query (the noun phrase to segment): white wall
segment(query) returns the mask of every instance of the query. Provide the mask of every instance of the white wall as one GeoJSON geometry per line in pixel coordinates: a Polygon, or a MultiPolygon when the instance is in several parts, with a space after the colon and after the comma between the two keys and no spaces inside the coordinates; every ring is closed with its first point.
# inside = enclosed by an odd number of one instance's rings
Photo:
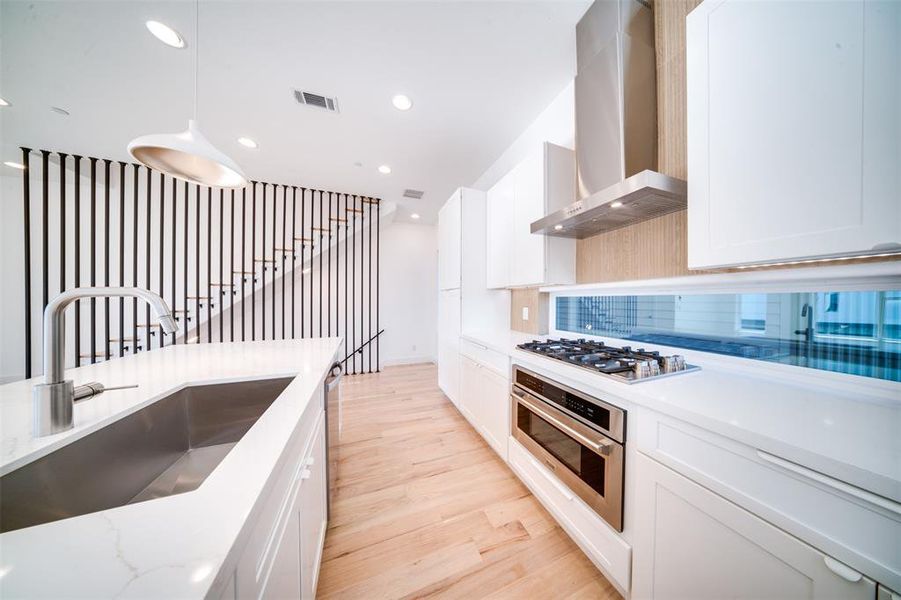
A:
{"type": "Polygon", "coordinates": [[[381,261],[382,269],[380,294],[382,321],[385,332],[381,350],[383,365],[435,361],[437,353],[437,228],[431,225],[418,225],[396,222],[382,230],[381,261]]]}
{"type": "Polygon", "coordinates": [[[574,83],[571,81],[520,135],[470,187],[484,191],[491,187],[541,143],[547,141],[574,150],[575,142],[574,103],[574,83]]]}

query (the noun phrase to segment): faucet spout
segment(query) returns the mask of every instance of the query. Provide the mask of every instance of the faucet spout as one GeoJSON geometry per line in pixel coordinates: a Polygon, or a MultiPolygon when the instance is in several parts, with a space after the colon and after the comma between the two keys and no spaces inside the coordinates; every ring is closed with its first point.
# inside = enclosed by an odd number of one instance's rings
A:
{"type": "Polygon", "coordinates": [[[150,305],[164,332],[171,334],[176,332],[178,328],[168,305],[157,293],[135,287],[85,287],[65,291],[49,302],[45,310],[43,319],[44,333],[43,351],[44,383],[34,386],[34,432],[37,437],[69,430],[73,425],[73,406],[77,390],[73,382],[64,380],[65,360],[65,308],[80,298],[101,297],[135,297],[143,299],[150,305]]]}

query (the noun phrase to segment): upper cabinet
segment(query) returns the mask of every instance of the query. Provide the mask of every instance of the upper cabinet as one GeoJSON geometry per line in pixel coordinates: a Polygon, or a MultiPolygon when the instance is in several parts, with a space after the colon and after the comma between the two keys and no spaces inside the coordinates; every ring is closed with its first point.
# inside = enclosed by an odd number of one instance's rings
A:
{"type": "Polygon", "coordinates": [[[742,0],[706,0],[687,17],[688,221],[688,267],[706,268],[859,255],[901,250],[901,1],[851,0],[815,3],[742,0]]]}
{"type": "Polygon", "coordinates": [[[461,287],[461,220],[462,192],[459,188],[439,211],[438,220],[438,274],[440,290],[457,289],[461,287]]]}
{"type": "Polygon", "coordinates": [[[574,154],[571,150],[549,143],[543,143],[487,192],[487,285],[492,288],[537,286],[551,284],[575,283],[575,240],[541,235],[531,233],[531,223],[575,200],[575,169],[574,154]]]}

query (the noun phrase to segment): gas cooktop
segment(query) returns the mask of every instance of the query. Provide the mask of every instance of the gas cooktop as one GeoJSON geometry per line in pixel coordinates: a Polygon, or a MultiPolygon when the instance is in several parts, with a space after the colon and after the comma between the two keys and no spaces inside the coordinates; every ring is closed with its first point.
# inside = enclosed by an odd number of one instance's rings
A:
{"type": "Polygon", "coordinates": [[[518,345],[519,349],[584,368],[625,383],[634,383],[699,370],[700,367],[685,363],[683,355],[662,356],[659,352],[646,350],[642,348],[635,350],[627,346],[622,348],[608,345],[602,342],[580,339],[576,340],[560,339],[559,340],[533,341],[518,345]]]}

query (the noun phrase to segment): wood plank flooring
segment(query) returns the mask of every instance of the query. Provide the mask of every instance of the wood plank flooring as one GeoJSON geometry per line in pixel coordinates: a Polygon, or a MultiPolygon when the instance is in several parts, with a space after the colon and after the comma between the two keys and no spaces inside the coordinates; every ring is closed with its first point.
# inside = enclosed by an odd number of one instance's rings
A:
{"type": "Polygon", "coordinates": [[[343,402],[338,487],[326,541],[318,588],[318,598],[507,598],[511,599],[578,598],[617,599],[622,598],[512,472],[471,427],[439,389],[435,364],[390,367],[380,374],[346,377],[343,381],[343,402]]]}

